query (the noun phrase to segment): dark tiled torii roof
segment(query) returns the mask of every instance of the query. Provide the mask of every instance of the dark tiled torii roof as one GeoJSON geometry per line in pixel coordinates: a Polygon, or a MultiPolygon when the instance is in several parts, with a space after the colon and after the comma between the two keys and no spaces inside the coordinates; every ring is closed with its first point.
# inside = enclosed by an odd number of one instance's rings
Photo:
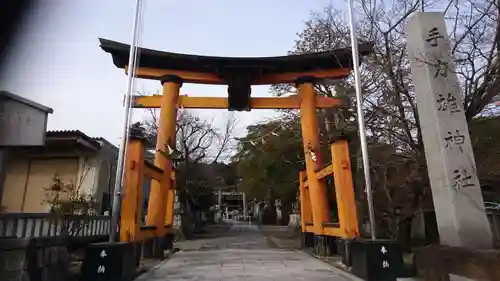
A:
{"type": "MultiPolygon", "coordinates": [[[[211,73],[220,74],[224,72],[237,70],[241,72],[265,74],[270,73],[281,73],[300,72],[341,68],[353,69],[351,47],[347,48],[341,48],[323,52],[271,57],[227,57],[205,56],[186,54],[167,52],[144,48],[139,48],[140,59],[138,61],[139,67],[144,67],[162,69],[181,70],[194,72],[211,73]]],[[[101,48],[112,55],[114,65],[119,68],[123,68],[128,64],[130,45],[106,39],[99,38],[101,48]]],[[[371,53],[373,49],[373,43],[358,44],[358,49],[360,56],[360,64],[364,56],[371,53]]]]}

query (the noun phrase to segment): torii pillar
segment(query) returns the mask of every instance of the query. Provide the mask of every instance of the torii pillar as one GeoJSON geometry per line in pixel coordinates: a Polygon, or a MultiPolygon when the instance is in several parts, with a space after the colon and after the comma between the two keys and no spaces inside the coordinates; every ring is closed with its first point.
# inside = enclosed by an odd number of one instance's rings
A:
{"type": "Polygon", "coordinates": [[[323,223],[330,222],[330,212],[325,182],[317,177],[316,170],[322,168],[323,162],[320,148],[318,122],[316,114],[315,93],[313,85],[315,79],[311,77],[305,77],[297,79],[296,83],[301,100],[300,109],[301,126],[307,177],[309,185],[309,191],[311,203],[314,233],[316,238],[314,243],[325,244],[325,237],[323,231],[323,223]]]}

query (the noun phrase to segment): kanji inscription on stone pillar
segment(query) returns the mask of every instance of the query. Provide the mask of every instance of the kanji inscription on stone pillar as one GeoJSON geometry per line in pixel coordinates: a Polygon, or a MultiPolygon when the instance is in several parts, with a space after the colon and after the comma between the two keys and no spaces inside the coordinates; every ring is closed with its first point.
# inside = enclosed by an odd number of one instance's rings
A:
{"type": "Polygon", "coordinates": [[[406,27],[408,50],[421,128],[433,199],[441,243],[445,245],[472,248],[490,248],[492,244],[492,237],[489,223],[484,210],[484,205],[478,178],[460,91],[458,79],[454,71],[454,65],[450,50],[450,43],[447,33],[443,14],[436,12],[419,12],[412,17],[406,27]]]}

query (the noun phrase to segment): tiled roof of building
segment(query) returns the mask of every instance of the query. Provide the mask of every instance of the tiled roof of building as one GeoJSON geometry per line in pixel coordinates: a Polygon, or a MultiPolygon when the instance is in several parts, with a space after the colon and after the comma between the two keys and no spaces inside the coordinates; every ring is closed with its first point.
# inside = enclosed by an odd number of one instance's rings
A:
{"type": "Polygon", "coordinates": [[[78,130],[50,130],[48,131],[47,132],[47,137],[52,136],[56,137],[59,136],[64,136],[64,137],[68,136],[69,137],[74,136],[78,136],[87,138],[92,139],[92,138],[82,132],[78,130]]]}
{"type": "Polygon", "coordinates": [[[49,130],[51,131],[47,131],[46,136],[48,140],[58,138],[69,138],[67,139],[76,138],[74,139],[79,138],[83,139],[91,144],[96,147],[101,148],[101,143],[103,143],[112,148],[118,150],[118,147],[102,137],[91,137],[87,135],[79,130],[49,130]]]}
{"type": "Polygon", "coordinates": [[[68,140],[72,139],[77,140],[79,139],[84,141],[88,143],[92,146],[98,149],[101,148],[101,144],[98,141],[91,137],[78,130],[50,130],[52,131],[47,131],[46,136],[46,141],[49,142],[52,140],[63,139],[68,139],[68,140]]]}
{"type": "Polygon", "coordinates": [[[94,141],[99,141],[104,143],[111,147],[115,148],[114,149],[118,150],[118,147],[115,145],[109,142],[109,141],[102,137],[93,137],[92,139],[96,140],[94,141]]]}
{"type": "Polygon", "coordinates": [[[14,94],[6,91],[0,91],[0,98],[5,98],[17,101],[18,102],[23,103],[34,108],[44,111],[48,113],[53,113],[53,109],[40,104],[33,101],[14,94]]]}

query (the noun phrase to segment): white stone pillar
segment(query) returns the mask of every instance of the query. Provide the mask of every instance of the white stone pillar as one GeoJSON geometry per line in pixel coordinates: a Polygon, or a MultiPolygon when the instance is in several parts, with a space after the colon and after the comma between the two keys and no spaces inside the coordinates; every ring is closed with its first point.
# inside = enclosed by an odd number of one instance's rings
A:
{"type": "Polygon", "coordinates": [[[222,209],[222,191],[220,188],[218,191],[218,201],[219,209],[222,210],[221,207],[222,209]]]}
{"type": "Polygon", "coordinates": [[[413,15],[406,27],[408,50],[420,122],[437,221],[441,243],[445,245],[470,248],[492,248],[492,237],[488,220],[484,211],[484,206],[467,124],[465,117],[457,76],[453,73],[454,67],[443,14],[436,12],[420,12],[413,15]]]}
{"type": "Polygon", "coordinates": [[[247,209],[246,196],[244,192],[242,192],[243,208],[243,215],[246,219],[247,213],[247,209]]]}
{"type": "Polygon", "coordinates": [[[218,191],[218,196],[217,194],[218,200],[217,198],[218,206],[217,212],[218,216],[218,220],[220,223],[223,219],[222,201],[222,191],[220,188],[218,191]]]}

